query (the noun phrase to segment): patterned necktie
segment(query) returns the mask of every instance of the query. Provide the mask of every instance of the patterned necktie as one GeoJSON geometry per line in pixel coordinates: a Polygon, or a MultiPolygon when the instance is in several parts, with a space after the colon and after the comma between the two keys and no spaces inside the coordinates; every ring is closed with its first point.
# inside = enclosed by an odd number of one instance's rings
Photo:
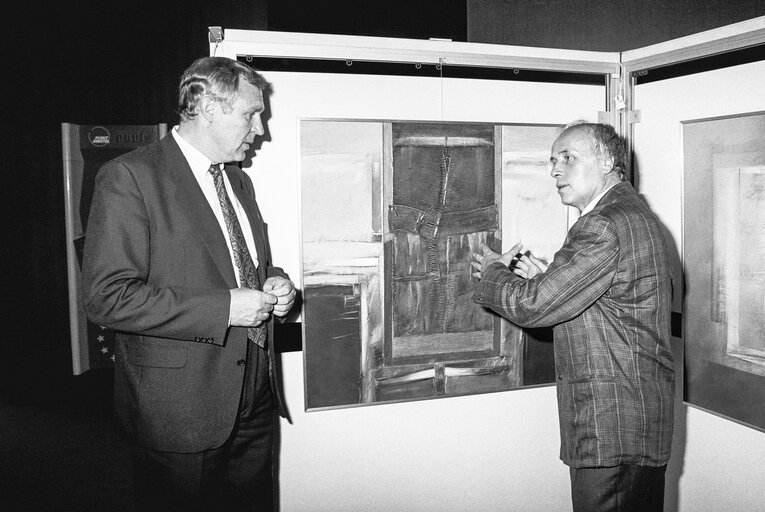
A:
{"type": "MultiPolygon", "coordinates": [[[[258,273],[246,244],[242,229],[232,203],[227,193],[219,165],[213,164],[208,168],[213,177],[216,190],[222,210],[239,276],[241,286],[257,290],[261,289],[258,273]]],[[[248,338],[261,347],[265,347],[266,331],[263,323],[257,327],[248,327],[248,338]]]]}

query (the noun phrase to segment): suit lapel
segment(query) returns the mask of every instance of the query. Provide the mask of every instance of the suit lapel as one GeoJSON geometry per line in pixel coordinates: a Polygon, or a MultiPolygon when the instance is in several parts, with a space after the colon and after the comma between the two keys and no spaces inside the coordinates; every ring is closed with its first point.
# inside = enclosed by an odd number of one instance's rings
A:
{"type": "Polygon", "coordinates": [[[197,230],[203,245],[210,254],[219,272],[229,288],[237,288],[236,280],[231,262],[229,250],[219,224],[198,184],[186,159],[172,136],[168,135],[165,139],[166,166],[177,186],[175,196],[175,200],[180,204],[191,223],[197,230]]]}

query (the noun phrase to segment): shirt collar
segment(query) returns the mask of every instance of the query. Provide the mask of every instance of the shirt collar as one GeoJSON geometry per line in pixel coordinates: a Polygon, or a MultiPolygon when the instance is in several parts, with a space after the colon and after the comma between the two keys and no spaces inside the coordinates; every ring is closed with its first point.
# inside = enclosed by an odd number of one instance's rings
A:
{"type": "Polygon", "coordinates": [[[210,160],[197,149],[182,137],[178,132],[179,125],[173,126],[172,134],[183,154],[187,160],[194,174],[198,178],[207,176],[208,171],[212,163],[210,160]]]}
{"type": "Polygon", "coordinates": [[[616,183],[614,183],[591,200],[581,213],[580,216],[582,216],[592,211],[597,204],[608,191],[616,185],[616,183]]]}

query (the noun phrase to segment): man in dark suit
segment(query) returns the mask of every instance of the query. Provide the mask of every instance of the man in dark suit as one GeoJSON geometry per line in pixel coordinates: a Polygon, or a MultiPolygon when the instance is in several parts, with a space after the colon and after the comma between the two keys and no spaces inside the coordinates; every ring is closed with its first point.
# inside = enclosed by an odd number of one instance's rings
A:
{"type": "Polygon", "coordinates": [[[552,175],[563,203],[577,208],[581,214],[549,266],[524,250],[520,243],[501,256],[484,246],[474,264],[481,278],[473,299],[517,324],[525,327],[554,326],[554,346],[561,439],[561,458],[570,468],[574,512],[624,511],[659,512],[663,509],[665,467],[669,459],[673,424],[674,371],[669,341],[671,286],[667,251],[658,220],[624,177],[626,154],[624,142],[609,125],[581,123],[567,127],[554,143],[550,160],[552,175]]]}
{"type": "Polygon", "coordinates": [[[98,173],[87,229],[83,267],[84,306],[91,321],[118,330],[115,349],[115,412],[117,423],[129,441],[134,472],[136,505],[139,510],[272,510],[272,453],[277,412],[287,417],[272,337],[274,317],[284,318],[294,303],[295,287],[283,271],[271,264],[265,226],[258,209],[251,180],[237,165],[257,136],[264,134],[261,119],[268,82],[249,67],[228,58],[208,57],[195,61],[182,75],[179,90],[180,122],[165,139],[107,162],[98,173]]]}

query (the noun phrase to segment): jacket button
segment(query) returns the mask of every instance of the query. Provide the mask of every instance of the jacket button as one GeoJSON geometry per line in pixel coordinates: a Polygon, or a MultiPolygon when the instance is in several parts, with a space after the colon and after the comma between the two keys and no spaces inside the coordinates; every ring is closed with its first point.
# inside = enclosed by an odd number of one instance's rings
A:
{"type": "Polygon", "coordinates": [[[242,366],[246,364],[246,361],[243,359],[241,359],[236,362],[236,363],[238,366],[242,366]]]}

